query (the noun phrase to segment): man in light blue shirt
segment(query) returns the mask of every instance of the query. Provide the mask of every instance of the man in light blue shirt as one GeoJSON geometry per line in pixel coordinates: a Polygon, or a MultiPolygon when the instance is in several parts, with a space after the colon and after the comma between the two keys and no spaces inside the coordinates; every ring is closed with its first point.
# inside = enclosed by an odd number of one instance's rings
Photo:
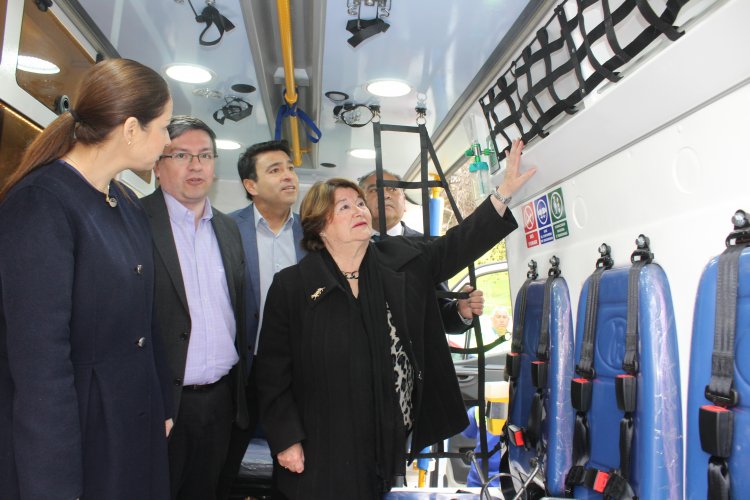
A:
{"type": "Polygon", "coordinates": [[[250,416],[250,424],[247,431],[234,427],[231,440],[230,449],[219,486],[218,499],[227,498],[248,444],[254,432],[258,419],[254,380],[251,367],[253,356],[257,352],[258,338],[261,329],[266,295],[276,272],[297,263],[307,253],[301,248],[302,230],[298,214],[293,213],[292,208],[298,198],[298,180],[286,141],[270,141],[250,146],[238,160],[238,171],[248,198],[252,203],[245,208],[229,214],[237,222],[242,238],[246,264],[245,287],[245,320],[244,330],[249,351],[248,405],[250,416]]]}
{"type": "Polygon", "coordinates": [[[212,207],[207,196],[213,180],[216,151],[214,133],[204,122],[189,116],[175,116],[168,127],[171,142],[157,163],[155,170],[161,187],[141,201],[149,218],[154,244],[155,306],[160,338],[167,356],[173,390],[175,422],[169,441],[170,480],[173,500],[210,500],[214,498],[233,426],[247,427],[248,417],[245,395],[247,345],[241,328],[244,323],[244,257],[239,229],[233,220],[212,207]]]}

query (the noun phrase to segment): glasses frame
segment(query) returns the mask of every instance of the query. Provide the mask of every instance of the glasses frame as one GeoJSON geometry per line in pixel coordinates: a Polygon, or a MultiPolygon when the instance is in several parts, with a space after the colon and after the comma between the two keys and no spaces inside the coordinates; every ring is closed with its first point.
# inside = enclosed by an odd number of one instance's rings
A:
{"type": "Polygon", "coordinates": [[[185,152],[180,152],[167,155],[160,155],[160,160],[165,158],[169,158],[179,164],[186,161],[175,158],[175,156],[180,155],[184,155],[190,158],[183,165],[187,166],[191,164],[194,158],[196,158],[200,164],[203,164],[203,159],[201,159],[201,156],[206,155],[211,155],[211,158],[203,158],[208,161],[213,161],[218,158],[218,154],[208,152],[204,152],[196,154],[193,154],[185,152]]]}

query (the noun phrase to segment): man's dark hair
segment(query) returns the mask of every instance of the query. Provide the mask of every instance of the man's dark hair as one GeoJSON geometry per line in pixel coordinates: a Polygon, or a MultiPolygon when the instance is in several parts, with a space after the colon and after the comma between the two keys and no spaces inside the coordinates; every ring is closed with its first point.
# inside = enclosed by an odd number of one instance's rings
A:
{"type": "MultiPolygon", "coordinates": [[[[258,180],[256,168],[256,163],[258,155],[268,152],[281,151],[287,154],[291,158],[291,152],[287,141],[281,140],[279,141],[269,141],[255,144],[247,148],[245,152],[239,157],[238,164],[238,172],[241,180],[249,179],[254,181],[258,180]]],[[[253,198],[251,194],[245,190],[248,199],[252,200],[253,198]]]]}
{"type": "MultiPolygon", "coordinates": [[[[358,178],[358,184],[363,190],[366,189],[365,181],[370,177],[373,176],[377,173],[377,170],[373,170],[358,178]]],[[[388,174],[395,178],[396,180],[401,181],[402,177],[399,175],[387,170],[383,169],[383,175],[388,174]]]]}
{"type": "Polygon", "coordinates": [[[211,138],[213,153],[216,154],[216,134],[208,125],[198,118],[186,115],[176,115],[171,119],[167,128],[169,135],[172,140],[191,130],[201,130],[206,132],[211,138]]]}

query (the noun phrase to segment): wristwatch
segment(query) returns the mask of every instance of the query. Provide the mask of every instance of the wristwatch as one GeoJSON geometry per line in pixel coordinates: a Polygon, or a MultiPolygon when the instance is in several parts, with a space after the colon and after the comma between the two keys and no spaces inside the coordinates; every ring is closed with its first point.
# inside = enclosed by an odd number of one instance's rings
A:
{"type": "Polygon", "coordinates": [[[512,199],[512,196],[508,196],[506,197],[502,195],[496,190],[497,189],[491,191],[491,195],[508,207],[512,199]]]}

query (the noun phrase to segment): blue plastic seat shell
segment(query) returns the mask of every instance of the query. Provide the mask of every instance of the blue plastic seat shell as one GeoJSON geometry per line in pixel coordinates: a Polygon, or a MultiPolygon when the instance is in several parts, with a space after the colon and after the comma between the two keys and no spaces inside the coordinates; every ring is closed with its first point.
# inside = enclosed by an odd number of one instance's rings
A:
{"type": "MultiPolygon", "coordinates": [[[[640,366],[630,482],[639,498],[680,499],[683,493],[683,466],[680,376],[676,329],[670,289],[665,273],[659,265],[651,264],[644,267],[639,278],[639,356],[640,366]]],[[[589,466],[607,471],[619,467],[619,427],[623,414],[617,407],[614,380],[617,375],[623,372],[621,366],[625,350],[627,307],[628,267],[606,271],[602,277],[600,285],[594,367],[596,372],[593,389],[592,408],[588,415],[590,429],[591,451],[589,466]]],[[[575,357],[577,362],[580,358],[586,302],[590,279],[584,284],[579,301],[575,357]]],[[[579,486],[575,491],[575,497],[581,499],[602,498],[600,494],[579,486]]]]}
{"type": "MultiPolygon", "coordinates": [[[[556,280],[551,287],[550,318],[550,341],[549,392],[545,406],[547,414],[543,431],[547,446],[545,474],[547,488],[553,495],[563,495],[565,474],[571,465],[572,432],[575,415],[570,402],[569,381],[573,374],[573,328],[571,304],[567,282],[561,278],[556,280]]],[[[531,362],[535,360],[540,330],[544,296],[544,280],[530,283],[527,293],[523,349],[521,357],[521,370],[516,391],[516,397],[508,423],[526,427],[535,389],[531,380],[531,362]]],[[[536,456],[536,451],[510,446],[509,455],[511,471],[522,472],[525,478],[531,471],[530,460],[536,456]]],[[[515,317],[520,314],[517,299],[515,317]]]]}
{"type": "MultiPolygon", "coordinates": [[[[701,448],[698,426],[698,408],[711,403],[704,397],[704,389],[711,377],[711,358],[713,350],[716,288],[718,256],[709,262],[702,274],[695,303],[690,363],[687,416],[688,421],[687,434],[686,495],[688,499],[707,499],[707,467],[709,456],[701,448]]],[[[729,464],[732,498],[743,498],[750,489],[750,401],[750,249],[745,249],[740,257],[736,328],[734,385],[739,394],[739,405],[733,409],[735,419],[732,448],[729,464]]]]}

